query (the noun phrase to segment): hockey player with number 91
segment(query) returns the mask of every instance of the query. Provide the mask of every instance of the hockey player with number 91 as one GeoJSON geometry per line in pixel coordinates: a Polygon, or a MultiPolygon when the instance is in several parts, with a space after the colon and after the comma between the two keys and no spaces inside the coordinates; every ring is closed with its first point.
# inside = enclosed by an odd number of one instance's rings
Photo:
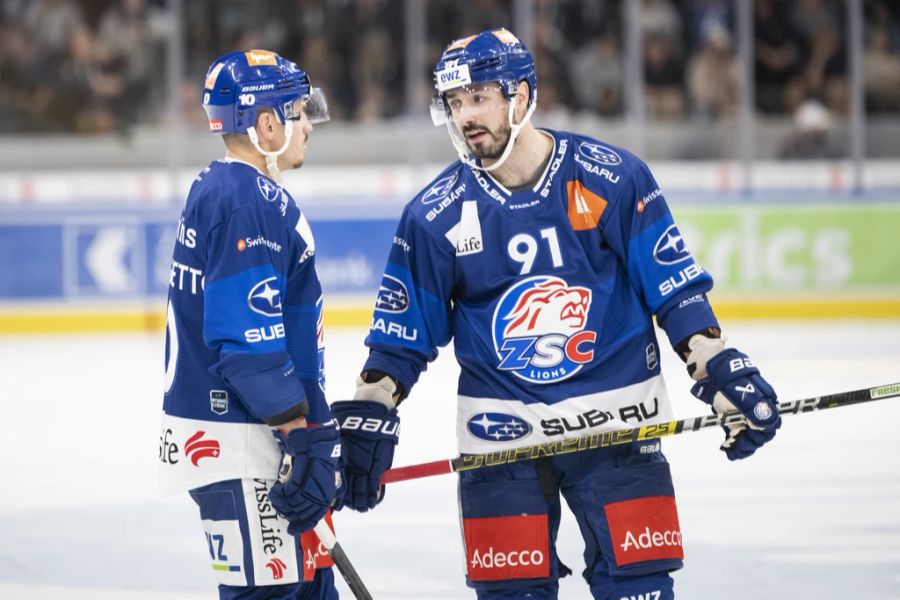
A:
{"type": "MultiPolygon", "coordinates": [[[[462,454],[484,453],[673,419],[660,369],[654,317],[698,384],[691,391],[718,412],[740,410],[749,423],[728,430],[722,448],[730,460],[746,458],[773,438],[780,423],[774,392],[745,354],[727,347],[707,298],[713,280],[692,257],[646,164],[626,150],[574,133],[535,128],[529,121],[539,97],[534,62],[527,49],[509,30],[495,29],[452,42],[434,69],[436,95],[432,110],[437,124],[446,124],[459,157],[405,207],[388,259],[366,343],[370,350],[353,400],[333,403],[347,456],[345,505],[363,512],[385,498],[379,477],[391,465],[399,420],[397,409],[441,346],[453,339],[459,366],[457,437],[462,454]],[[359,427],[369,418],[386,423],[379,429],[359,427]]],[[[584,541],[585,576],[594,599],[674,598],[672,571],[682,567],[683,549],[671,475],[657,439],[627,445],[461,472],[459,495],[468,583],[481,599],[557,597],[558,579],[571,571],[557,559],[555,545],[563,497],[575,516],[584,541]]]]}

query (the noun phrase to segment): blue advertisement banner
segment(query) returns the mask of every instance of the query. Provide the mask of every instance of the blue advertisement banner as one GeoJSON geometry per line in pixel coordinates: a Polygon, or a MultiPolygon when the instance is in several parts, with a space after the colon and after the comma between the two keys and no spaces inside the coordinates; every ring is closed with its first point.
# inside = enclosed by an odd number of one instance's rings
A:
{"type": "MultiPolygon", "coordinates": [[[[43,211],[34,214],[0,215],[0,301],[117,299],[125,300],[166,295],[178,217],[176,212],[149,209],[120,212],[103,211],[73,214],[62,211],[43,211]]],[[[377,290],[396,224],[396,219],[311,219],[316,241],[317,267],[323,287],[328,294],[374,294],[377,290]]]]}

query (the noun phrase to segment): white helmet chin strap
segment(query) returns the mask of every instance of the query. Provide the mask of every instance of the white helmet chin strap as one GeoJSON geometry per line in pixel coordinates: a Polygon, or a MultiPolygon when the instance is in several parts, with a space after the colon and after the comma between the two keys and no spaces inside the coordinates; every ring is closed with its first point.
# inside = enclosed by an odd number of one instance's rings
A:
{"type": "MultiPolygon", "coordinates": [[[[521,130],[529,121],[536,107],[536,98],[530,104],[521,122],[517,124],[513,124],[515,104],[511,99],[509,103],[508,120],[510,127],[510,136],[502,154],[493,164],[487,167],[480,165],[472,158],[463,139],[462,145],[457,145],[458,153],[461,160],[470,167],[476,170],[487,172],[493,171],[500,167],[507,160],[511,153],[516,139],[521,130]]],[[[453,126],[452,120],[448,120],[448,128],[453,126]]],[[[454,137],[451,129],[451,140],[454,137]]]]}
{"type": "Polygon", "coordinates": [[[281,184],[280,170],[277,164],[278,157],[286,151],[291,141],[294,122],[293,120],[287,120],[285,124],[285,141],[282,147],[276,151],[267,151],[260,148],[258,135],[253,126],[247,128],[247,134],[254,147],[259,153],[265,157],[268,172],[272,179],[281,184]]]}

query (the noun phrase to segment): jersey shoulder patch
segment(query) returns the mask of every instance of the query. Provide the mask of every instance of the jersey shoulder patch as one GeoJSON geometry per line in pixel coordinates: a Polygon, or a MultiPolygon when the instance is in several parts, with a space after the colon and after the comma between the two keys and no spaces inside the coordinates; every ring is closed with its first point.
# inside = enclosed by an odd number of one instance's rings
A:
{"type": "Polygon", "coordinates": [[[459,161],[455,161],[421,190],[416,195],[406,206],[405,210],[409,213],[427,229],[435,233],[441,233],[448,225],[458,221],[461,211],[460,207],[467,189],[471,184],[467,182],[467,168],[459,161]]]}
{"type": "Polygon", "coordinates": [[[599,197],[609,204],[616,204],[623,202],[630,204],[637,203],[642,195],[653,193],[647,187],[656,187],[647,165],[639,158],[623,148],[585,136],[572,134],[573,154],[577,184],[582,186],[588,191],[581,194],[586,198],[590,198],[592,194],[599,197]]]}
{"type": "Polygon", "coordinates": [[[242,162],[220,160],[212,163],[199,185],[205,187],[215,203],[220,204],[223,212],[230,213],[242,208],[256,208],[278,212],[283,216],[287,215],[288,208],[293,202],[288,192],[250,165],[242,162]]]}

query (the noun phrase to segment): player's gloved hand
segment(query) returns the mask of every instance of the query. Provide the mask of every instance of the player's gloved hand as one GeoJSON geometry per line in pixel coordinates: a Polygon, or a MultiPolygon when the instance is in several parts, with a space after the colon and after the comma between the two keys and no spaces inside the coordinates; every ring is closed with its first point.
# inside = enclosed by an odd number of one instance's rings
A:
{"type": "Polygon", "coordinates": [[[330,406],[333,416],[339,422],[343,444],[346,455],[345,478],[347,490],[342,499],[335,504],[337,510],[345,505],[357,511],[364,512],[376,506],[384,497],[384,490],[380,482],[382,475],[392,464],[395,447],[399,439],[399,417],[396,408],[389,408],[381,402],[367,400],[337,401],[330,406]]]}
{"type": "Polygon", "coordinates": [[[278,431],[273,432],[284,454],[278,481],[270,489],[269,498],[275,510],[289,521],[288,534],[295,535],[312,528],[325,514],[334,501],[341,485],[340,460],[342,451],[339,431],[334,426],[317,426],[294,429],[286,435],[278,431]]]}
{"type": "Polygon", "coordinates": [[[744,415],[745,421],[738,424],[725,427],[727,437],[721,448],[730,460],[739,460],[750,456],[760,447],[772,439],[781,423],[776,402],[777,397],[773,389],[761,376],[757,368],[746,355],[733,348],[723,350],[708,360],[700,373],[707,376],[693,386],[691,391],[694,396],[711,405],[716,414],[738,411],[744,415]]]}

